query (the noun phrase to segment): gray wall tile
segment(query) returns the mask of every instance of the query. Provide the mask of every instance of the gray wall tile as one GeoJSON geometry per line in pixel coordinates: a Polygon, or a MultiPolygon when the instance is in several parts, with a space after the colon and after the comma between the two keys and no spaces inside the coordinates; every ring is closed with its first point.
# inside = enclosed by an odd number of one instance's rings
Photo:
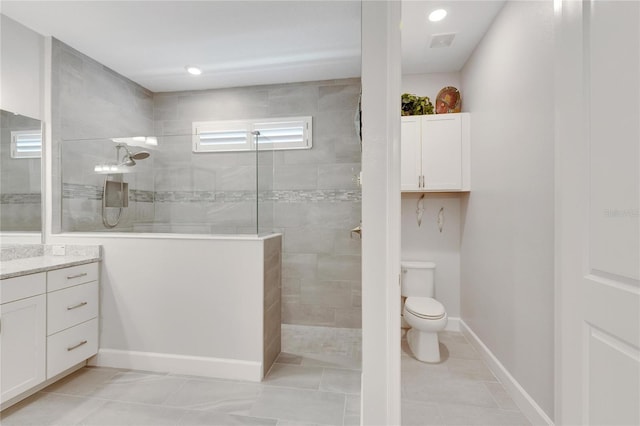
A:
{"type": "MultiPolygon", "coordinates": [[[[281,262],[282,321],[286,323],[358,327],[360,311],[360,241],[350,239],[349,230],[360,223],[360,191],[352,179],[360,169],[360,145],[354,122],[360,87],[359,79],[336,80],[238,88],[164,93],[152,93],[56,40],[54,44],[53,103],[54,156],[57,144],[63,138],[130,136],[157,132],[161,143],[147,162],[140,162],[137,175],[126,178],[132,189],[152,193],[153,203],[139,203],[124,214],[119,231],[126,229],[153,232],[173,232],[252,233],[276,228],[284,234],[281,262]],[[192,122],[290,116],[313,115],[313,149],[261,153],[257,160],[255,153],[221,153],[193,154],[190,136],[192,122]],[[261,202],[259,213],[256,207],[257,197],[261,202]],[[256,160],[260,166],[256,177],[256,160]]],[[[64,198],[65,230],[102,230],[99,200],[64,198]]],[[[56,169],[51,172],[55,179],[62,175],[67,183],[90,184],[100,189],[102,178],[94,178],[89,169],[99,156],[112,154],[89,150],[88,146],[77,155],[63,156],[62,170],[79,163],[85,165],[65,174],[56,169]]],[[[273,292],[267,292],[269,303],[276,299],[273,292]]],[[[63,201],[58,189],[53,202],[63,201]]],[[[54,220],[60,220],[60,212],[55,212],[54,220]]]]}
{"type": "Polygon", "coordinates": [[[352,294],[351,283],[347,281],[315,281],[301,288],[300,299],[301,304],[322,306],[331,307],[350,308],[352,304],[351,299],[352,294]]]}

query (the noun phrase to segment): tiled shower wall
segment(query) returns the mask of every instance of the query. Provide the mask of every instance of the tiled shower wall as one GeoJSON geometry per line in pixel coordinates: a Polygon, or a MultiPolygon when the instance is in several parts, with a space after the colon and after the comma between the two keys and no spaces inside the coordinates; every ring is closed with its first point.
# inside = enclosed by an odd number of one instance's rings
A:
{"type": "MultiPolygon", "coordinates": [[[[58,40],[53,39],[52,54],[52,102],[53,182],[60,182],[63,176],[64,188],[53,185],[53,205],[62,205],[62,209],[53,209],[54,232],[65,231],[103,231],[101,208],[102,187],[106,176],[93,173],[94,165],[107,159],[112,160],[115,156],[115,144],[103,138],[153,134],[153,97],[151,92],[58,40]],[[86,141],[66,143],[61,148],[62,140],[91,139],[86,141]]],[[[123,213],[119,226],[113,231],[131,230],[134,222],[152,219],[153,215],[153,203],[134,200],[123,213]]],[[[144,178],[150,173],[136,173],[127,175],[130,187],[140,190],[153,190],[153,180],[144,178]]],[[[110,221],[114,220],[113,211],[109,211],[110,221]]],[[[150,166],[140,163],[142,168],[150,166]]]]}
{"type": "MultiPolygon", "coordinates": [[[[92,173],[95,163],[115,155],[113,144],[97,138],[154,134],[160,137],[160,146],[149,159],[138,162],[138,173],[126,175],[131,187],[137,190],[115,231],[207,233],[253,233],[258,218],[261,231],[283,232],[282,281],[282,319],[283,323],[349,327],[361,327],[360,240],[350,238],[350,229],[360,223],[361,194],[354,178],[360,170],[360,145],[354,122],[360,88],[360,79],[338,80],[188,92],[152,93],[59,41],[54,40],[53,78],[54,152],[57,156],[61,140],[89,138],[94,141],[66,143],[62,159],[54,158],[54,183],[64,174],[64,210],[62,216],[54,208],[54,222],[61,219],[65,231],[104,231],[101,221],[101,188],[105,176],[92,173]],[[313,147],[309,150],[292,150],[260,153],[258,159],[260,202],[256,212],[256,153],[191,153],[191,121],[300,116],[313,116],[313,147]],[[91,143],[104,148],[86,150],[91,143]]],[[[62,191],[54,186],[54,202],[62,202],[62,191]]]]}
{"type": "MultiPolygon", "coordinates": [[[[361,327],[361,275],[360,240],[350,238],[350,229],[358,225],[361,217],[361,192],[354,178],[360,170],[360,145],[354,122],[360,89],[360,79],[326,81],[187,92],[158,93],[153,96],[157,135],[190,133],[192,121],[223,120],[299,116],[313,116],[313,147],[309,150],[274,151],[271,164],[260,161],[260,176],[272,176],[272,180],[263,180],[260,188],[266,200],[260,202],[259,208],[276,230],[283,233],[282,284],[282,323],[350,327],[361,327]]],[[[156,181],[156,190],[181,189],[195,185],[196,189],[214,188],[218,191],[245,191],[255,185],[255,155],[232,153],[191,154],[190,146],[182,142],[171,146],[161,159],[165,173],[161,181],[156,181]]],[[[183,218],[193,215],[195,220],[202,215],[202,205],[178,206],[173,203],[156,203],[156,220],[174,216],[174,212],[165,210],[183,208],[183,218]]],[[[227,207],[229,218],[242,217],[250,211],[238,205],[227,207]]]]}
{"type": "Polygon", "coordinates": [[[267,373],[281,351],[281,272],[282,268],[281,262],[282,238],[279,234],[272,237],[265,239],[263,248],[264,252],[264,264],[263,275],[264,279],[263,296],[263,372],[267,373]]]}

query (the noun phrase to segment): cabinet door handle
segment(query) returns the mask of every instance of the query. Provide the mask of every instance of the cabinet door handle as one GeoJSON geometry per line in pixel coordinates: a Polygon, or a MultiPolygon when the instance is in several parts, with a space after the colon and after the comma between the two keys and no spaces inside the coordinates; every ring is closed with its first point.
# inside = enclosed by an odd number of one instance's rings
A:
{"type": "Polygon", "coordinates": [[[80,273],[75,275],[67,276],[67,279],[73,279],[83,277],[89,275],[86,273],[80,273]]]}
{"type": "Polygon", "coordinates": [[[87,344],[89,342],[86,340],[84,340],[79,343],[73,346],[67,348],[67,351],[71,351],[78,348],[83,345],[87,344]]]}
{"type": "Polygon", "coordinates": [[[82,302],[72,306],[69,306],[68,305],[67,310],[71,310],[79,308],[88,304],[88,302],[84,301],[82,302]]]}

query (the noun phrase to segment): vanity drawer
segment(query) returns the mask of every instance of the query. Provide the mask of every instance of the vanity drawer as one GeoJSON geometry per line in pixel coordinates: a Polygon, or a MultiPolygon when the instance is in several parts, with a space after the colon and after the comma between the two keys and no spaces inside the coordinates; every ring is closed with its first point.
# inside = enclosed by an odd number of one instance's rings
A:
{"type": "Polygon", "coordinates": [[[47,272],[47,291],[51,292],[73,286],[97,280],[98,278],[98,263],[93,263],[89,264],[81,265],[47,272]]]}
{"type": "Polygon", "coordinates": [[[48,379],[81,362],[96,354],[98,347],[98,320],[95,318],[91,320],[50,336],[47,339],[47,379],[48,379]]]}
{"type": "Polygon", "coordinates": [[[44,272],[42,273],[33,274],[0,280],[0,304],[8,303],[17,300],[45,293],[46,291],[46,276],[44,272]]]}
{"type": "Polygon", "coordinates": [[[53,334],[98,316],[98,281],[80,285],[53,292],[47,293],[47,335],[53,334]]]}

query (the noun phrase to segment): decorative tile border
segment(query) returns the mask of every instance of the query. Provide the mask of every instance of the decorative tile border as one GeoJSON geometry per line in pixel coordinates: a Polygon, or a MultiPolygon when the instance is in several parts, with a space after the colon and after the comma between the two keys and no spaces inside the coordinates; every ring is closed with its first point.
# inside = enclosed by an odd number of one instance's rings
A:
{"type": "Polygon", "coordinates": [[[101,200],[102,196],[103,188],[92,185],[88,185],[74,184],[63,183],[63,198],[67,198],[89,200],[101,200]]]}
{"type": "Polygon", "coordinates": [[[0,204],[37,204],[41,203],[41,193],[12,193],[8,194],[0,194],[0,204]]]}
{"type": "Polygon", "coordinates": [[[361,190],[276,190],[274,191],[262,191],[260,201],[270,201],[287,203],[302,202],[357,202],[361,201],[361,190]]]}
{"type": "MultiPolygon", "coordinates": [[[[256,191],[156,191],[138,190],[133,189],[128,196],[131,202],[183,203],[216,202],[220,203],[249,202],[256,201],[256,191]]],[[[297,203],[338,202],[361,202],[361,190],[351,189],[345,190],[338,189],[334,190],[277,190],[259,191],[258,202],[297,203]]],[[[63,184],[63,198],[70,199],[102,200],[102,188],[89,185],[63,184]]]]}
{"type": "Polygon", "coordinates": [[[182,203],[205,202],[212,202],[217,200],[216,193],[212,191],[159,191],[154,193],[155,202],[175,202],[182,203]]]}
{"type": "MultiPolygon", "coordinates": [[[[68,199],[95,200],[102,200],[103,188],[92,185],[87,185],[64,183],[63,186],[63,198],[68,199]]],[[[154,202],[154,192],[142,190],[132,189],[129,193],[129,200],[137,202],[154,202]]]]}
{"type": "MultiPolygon", "coordinates": [[[[144,190],[130,189],[130,193],[129,195],[130,201],[141,202],[147,202],[151,203],[154,201],[155,193],[152,191],[144,190]]],[[[102,199],[102,192],[100,195],[100,199],[102,199]]]]}

